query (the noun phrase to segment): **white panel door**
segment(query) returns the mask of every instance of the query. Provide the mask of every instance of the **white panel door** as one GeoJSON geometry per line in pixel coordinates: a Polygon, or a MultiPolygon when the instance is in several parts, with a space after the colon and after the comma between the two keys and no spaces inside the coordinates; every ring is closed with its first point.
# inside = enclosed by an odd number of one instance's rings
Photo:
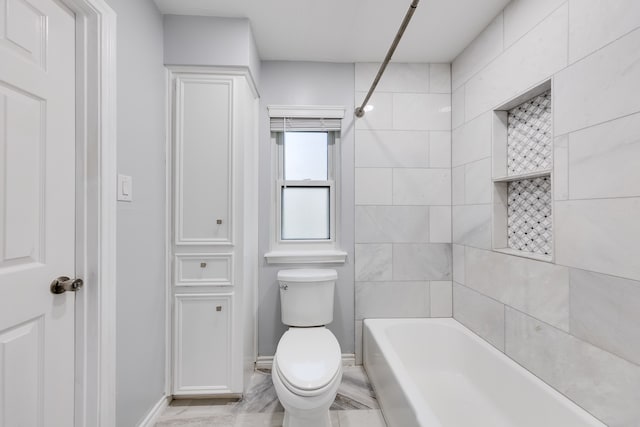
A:
{"type": "Polygon", "coordinates": [[[55,0],[0,0],[0,427],[73,427],[74,400],[74,293],[53,295],[48,287],[56,276],[74,276],[75,235],[75,17],[55,0]]]}

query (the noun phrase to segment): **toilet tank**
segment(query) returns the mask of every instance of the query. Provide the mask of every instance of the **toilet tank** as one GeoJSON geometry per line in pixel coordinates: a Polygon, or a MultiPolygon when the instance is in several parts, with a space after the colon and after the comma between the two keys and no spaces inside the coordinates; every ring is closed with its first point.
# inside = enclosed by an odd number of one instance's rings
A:
{"type": "Polygon", "coordinates": [[[277,275],[280,291],[281,313],[282,322],[286,325],[300,327],[320,326],[331,323],[333,319],[334,297],[335,282],[337,278],[337,271],[330,269],[295,269],[291,270],[280,270],[277,275]]]}

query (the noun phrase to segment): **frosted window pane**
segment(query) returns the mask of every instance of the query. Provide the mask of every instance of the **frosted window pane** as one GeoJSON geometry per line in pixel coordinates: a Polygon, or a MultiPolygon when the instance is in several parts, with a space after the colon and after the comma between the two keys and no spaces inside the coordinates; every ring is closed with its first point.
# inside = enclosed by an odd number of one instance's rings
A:
{"type": "Polygon", "coordinates": [[[330,238],[329,226],[329,187],[288,187],[282,189],[282,240],[293,240],[312,239],[314,240],[330,238]]]}
{"type": "Polygon", "coordinates": [[[328,180],[327,168],[328,160],[328,134],[325,132],[286,132],[284,142],[284,180],[328,180]]]}

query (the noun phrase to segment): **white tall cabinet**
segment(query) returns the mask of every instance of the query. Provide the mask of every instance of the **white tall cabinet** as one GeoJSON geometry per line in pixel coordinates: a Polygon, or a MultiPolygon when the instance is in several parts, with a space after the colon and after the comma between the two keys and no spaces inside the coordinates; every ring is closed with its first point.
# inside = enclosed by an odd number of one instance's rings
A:
{"type": "Polygon", "coordinates": [[[171,257],[172,273],[171,294],[173,327],[172,336],[172,392],[173,396],[232,395],[241,394],[255,362],[255,338],[256,290],[258,261],[257,252],[257,93],[247,72],[240,70],[172,68],[169,72],[169,103],[171,111],[171,204],[172,228],[171,257]]]}

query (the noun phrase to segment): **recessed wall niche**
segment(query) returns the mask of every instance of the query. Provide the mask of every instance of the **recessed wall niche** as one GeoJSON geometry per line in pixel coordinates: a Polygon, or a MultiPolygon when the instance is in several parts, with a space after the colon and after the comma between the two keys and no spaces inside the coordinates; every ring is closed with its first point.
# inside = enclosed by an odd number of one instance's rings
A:
{"type": "Polygon", "coordinates": [[[551,85],[548,81],[494,110],[493,137],[493,250],[548,261],[552,259],[553,236],[552,223],[552,192],[551,183],[553,142],[551,104],[551,85]]]}

